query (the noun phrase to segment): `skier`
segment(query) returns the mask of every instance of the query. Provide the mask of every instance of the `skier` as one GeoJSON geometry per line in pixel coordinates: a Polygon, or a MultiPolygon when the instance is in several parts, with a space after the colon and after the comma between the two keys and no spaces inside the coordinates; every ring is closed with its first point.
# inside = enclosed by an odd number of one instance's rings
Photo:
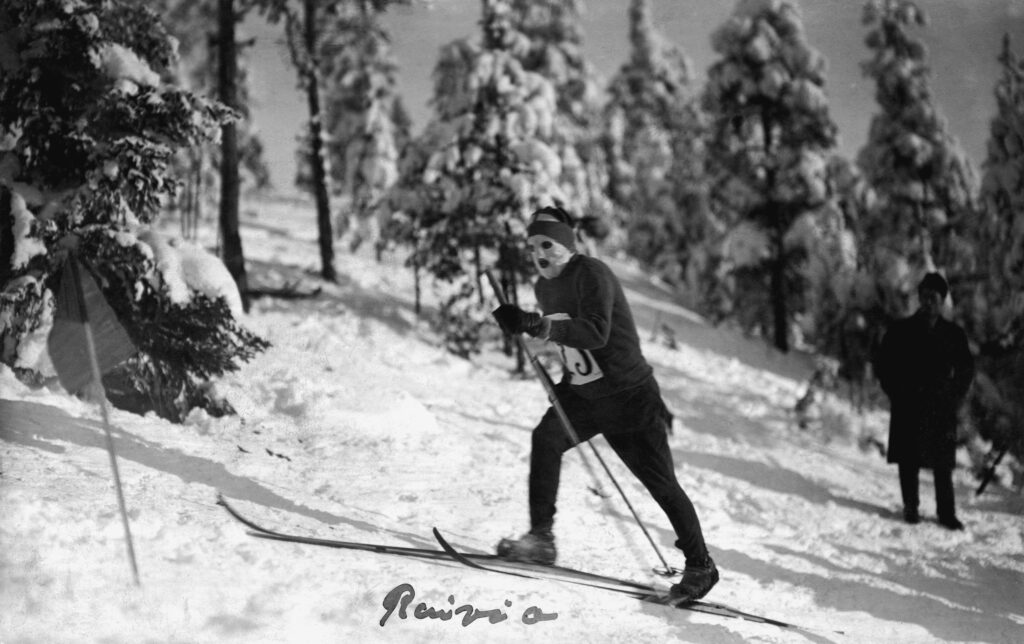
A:
{"type": "Polygon", "coordinates": [[[938,523],[949,530],[963,530],[963,525],[956,516],[952,473],[955,463],[957,416],[974,376],[974,363],[964,331],[955,323],[943,318],[941,312],[948,290],[948,282],[938,273],[932,272],[925,275],[918,287],[919,308],[912,316],[893,322],[884,337],[876,359],[875,368],[878,379],[891,404],[888,462],[897,463],[906,523],[919,523],[919,471],[922,467],[933,469],[938,523]]]}
{"type": "MultiPolygon", "coordinates": [[[[651,368],[642,354],[637,329],[619,281],[602,261],[576,252],[573,218],[560,207],[546,207],[534,212],[527,230],[529,251],[540,276],[535,285],[536,298],[543,315],[523,310],[509,303],[496,308],[494,316],[506,334],[524,333],[556,343],[562,356],[563,378],[555,387],[556,396],[581,442],[601,434],[668,516],[678,538],[675,544],[685,554],[686,564],[681,580],[671,587],[671,596],[681,602],[696,600],[706,595],[719,579],[718,570],[709,554],[694,506],[677,481],[667,440],[672,417],[664,403],[651,368]]],[[[511,559],[551,565],[556,559],[553,525],[563,452],[575,446],[553,408],[549,408],[533,431],[529,479],[530,530],[518,539],[502,539],[497,554],[511,559]]]]}

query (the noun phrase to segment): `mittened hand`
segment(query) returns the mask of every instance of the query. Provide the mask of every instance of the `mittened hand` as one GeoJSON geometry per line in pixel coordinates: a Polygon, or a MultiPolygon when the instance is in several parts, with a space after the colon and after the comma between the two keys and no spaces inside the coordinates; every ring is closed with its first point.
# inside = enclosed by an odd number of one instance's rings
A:
{"type": "Polygon", "coordinates": [[[509,304],[502,304],[492,312],[492,314],[504,332],[511,335],[519,333],[524,331],[523,325],[524,319],[528,314],[515,305],[509,304]]]}
{"type": "Polygon", "coordinates": [[[534,337],[541,335],[546,335],[545,330],[550,323],[537,313],[527,312],[512,304],[503,304],[493,311],[492,314],[505,333],[510,334],[526,333],[534,337]]]}

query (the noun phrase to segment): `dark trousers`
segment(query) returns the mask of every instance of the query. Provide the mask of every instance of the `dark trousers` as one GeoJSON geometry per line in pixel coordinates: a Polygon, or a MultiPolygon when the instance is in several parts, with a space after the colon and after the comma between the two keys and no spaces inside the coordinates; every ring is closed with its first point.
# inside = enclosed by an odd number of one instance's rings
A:
{"type": "MultiPolygon", "coordinates": [[[[677,536],[676,547],[683,551],[688,561],[701,559],[708,554],[699,521],[693,505],[677,480],[667,439],[667,411],[662,403],[656,382],[651,378],[646,384],[622,393],[595,400],[584,399],[559,386],[559,400],[581,442],[602,433],[622,461],[645,487],[667,516],[677,536]]],[[[532,530],[550,530],[553,525],[560,475],[562,455],[574,446],[554,409],[550,408],[533,432],[529,486],[531,525],[532,530]]]]}
{"type": "MultiPolygon", "coordinates": [[[[936,510],[939,520],[956,518],[955,503],[951,468],[935,468],[933,471],[936,501],[936,510]]],[[[917,512],[919,504],[919,474],[920,468],[917,464],[899,463],[899,476],[904,508],[909,511],[917,512]]]]}

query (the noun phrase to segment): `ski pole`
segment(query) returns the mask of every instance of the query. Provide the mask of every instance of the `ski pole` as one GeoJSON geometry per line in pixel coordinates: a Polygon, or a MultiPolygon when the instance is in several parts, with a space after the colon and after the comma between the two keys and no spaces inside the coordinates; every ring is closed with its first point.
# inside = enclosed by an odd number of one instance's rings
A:
{"type": "Polygon", "coordinates": [[[111,467],[116,495],[125,538],[127,553],[135,585],[140,586],[138,567],[121,482],[113,438],[111,433],[107,401],[102,382],[102,375],[99,365],[92,325],[87,308],[78,266],[78,259],[73,255],[68,261],[68,266],[73,276],[78,317],[84,321],[84,331],[86,347],[92,378],[92,383],[96,392],[101,412],[107,450],[111,467]]]}
{"type": "Polygon", "coordinates": [[[976,496],[980,496],[995,476],[995,470],[1009,449],[1009,445],[1000,451],[992,462],[985,470],[980,484],[976,491],[976,496]]]}
{"type": "MultiPolygon", "coordinates": [[[[550,403],[559,419],[564,430],[574,446],[583,442],[579,438],[559,401],[549,376],[520,334],[513,334],[520,348],[527,358],[545,389],[550,403]]],[[[587,444],[609,478],[663,565],[663,569],[654,568],[655,573],[665,576],[671,576],[682,571],[671,567],[668,563],[612,472],[594,444],[587,440],[587,444]]],[[[500,304],[508,304],[507,298],[491,269],[486,269],[485,274],[500,304]]],[[[580,454],[591,477],[596,481],[596,475],[582,450],[580,454]]]]}

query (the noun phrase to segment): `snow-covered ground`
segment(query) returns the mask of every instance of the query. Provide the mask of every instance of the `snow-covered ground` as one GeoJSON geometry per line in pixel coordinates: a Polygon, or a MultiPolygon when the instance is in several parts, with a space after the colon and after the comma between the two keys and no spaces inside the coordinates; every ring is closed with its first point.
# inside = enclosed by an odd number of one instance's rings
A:
{"type": "MultiPolygon", "coordinates": [[[[434,548],[432,525],[463,549],[488,552],[501,537],[519,534],[527,525],[526,486],[530,431],[547,404],[538,382],[511,374],[512,362],[493,349],[469,362],[446,354],[412,309],[413,279],[396,256],[376,264],[368,250],[353,257],[339,249],[339,281],[311,300],[258,299],[244,323],[274,344],[271,349],[217,385],[240,414],[219,420],[195,412],[183,426],[113,410],[111,417],[142,584],[132,585],[98,408],[52,389],[30,390],[0,366],[0,642],[21,642],[606,642],[1021,642],[1024,636],[1024,502],[998,485],[976,499],[965,471],[956,472],[958,504],[966,532],[950,533],[935,524],[930,476],[922,475],[922,525],[903,524],[895,468],[856,446],[861,431],[884,435],[885,413],[874,411],[858,421],[841,403],[828,404],[819,426],[800,431],[790,412],[813,367],[805,355],[778,356],[760,344],[705,325],[634,269],[614,262],[633,304],[648,355],[677,419],[671,441],[679,477],[696,505],[723,579],[708,599],[814,629],[814,635],[642,603],[610,592],[486,573],[451,564],[255,539],[214,502],[218,491],[249,516],[269,527],[337,539],[434,548]],[[466,604],[509,614],[500,624],[391,617],[382,625],[384,597],[400,584],[412,584],[418,601],[441,610],[466,604]],[[655,324],[674,329],[678,349],[650,339],[655,324]],[[527,625],[520,616],[532,606],[558,618],[527,625]]],[[[659,561],[619,499],[595,497],[579,455],[566,455],[556,533],[563,565],[666,585],[647,571],[659,561]]],[[[307,206],[269,201],[254,205],[242,228],[252,282],[273,286],[300,279],[302,288],[318,285],[314,216],[307,206]]],[[[596,442],[671,564],[682,565],[668,523],[603,442],[596,442]]]]}

